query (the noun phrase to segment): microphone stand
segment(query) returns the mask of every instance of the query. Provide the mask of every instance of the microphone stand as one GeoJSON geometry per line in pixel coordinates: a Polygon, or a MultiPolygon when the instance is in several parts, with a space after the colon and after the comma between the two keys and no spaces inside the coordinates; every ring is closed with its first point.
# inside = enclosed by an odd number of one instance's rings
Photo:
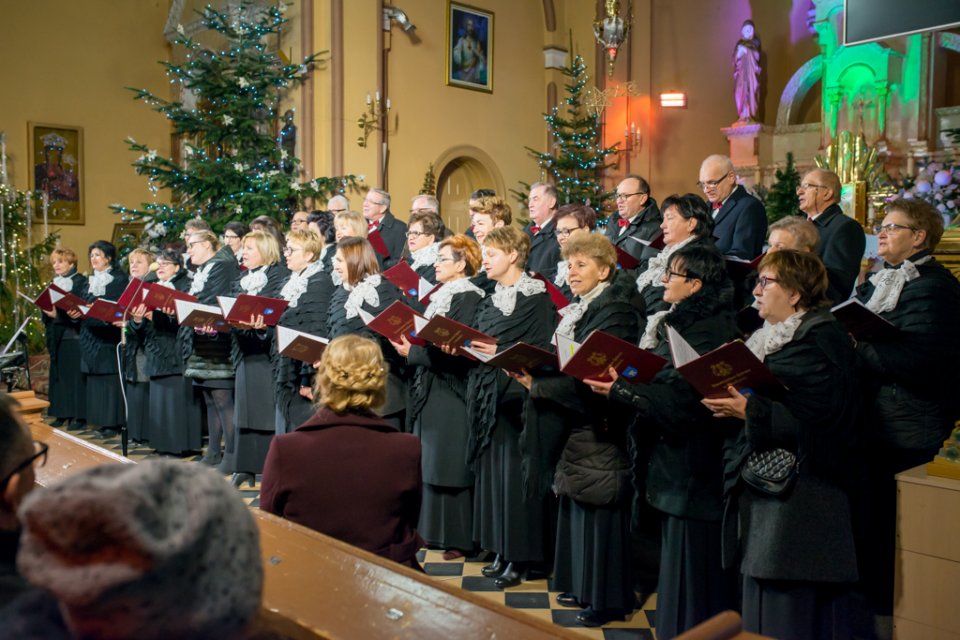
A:
{"type": "MultiPolygon", "coordinates": [[[[117,354],[118,372],[122,397],[124,402],[124,422],[121,426],[120,434],[121,436],[121,452],[124,457],[128,457],[128,437],[129,407],[124,386],[125,384],[123,373],[123,360],[126,355],[127,331],[127,323],[130,306],[125,309],[122,317],[121,338],[117,348],[117,354]]],[[[134,305],[138,294],[146,283],[146,277],[155,271],[152,264],[149,272],[140,278],[140,283],[135,291],[131,300],[130,305],[134,305]]]]}

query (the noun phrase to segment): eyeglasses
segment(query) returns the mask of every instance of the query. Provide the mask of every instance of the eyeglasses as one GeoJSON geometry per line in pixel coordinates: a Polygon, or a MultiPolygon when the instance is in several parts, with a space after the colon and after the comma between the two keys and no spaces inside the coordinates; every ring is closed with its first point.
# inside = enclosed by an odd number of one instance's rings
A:
{"type": "Polygon", "coordinates": [[[203,240],[200,240],[202,241],[198,241],[188,242],[188,248],[192,248],[195,245],[200,244],[207,241],[203,240]]]}
{"type": "Polygon", "coordinates": [[[34,440],[33,445],[35,449],[35,453],[28,458],[8,473],[0,482],[0,489],[6,486],[7,482],[15,475],[32,465],[35,461],[39,460],[38,466],[44,466],[46,462],[49,446],[45,443],[34,440]]]}
{"type": "Polygon", "coordinates": [[[433,235],[426,232],[420,231],[412,231],[408,230],[405,235],[409,238],[417,238],[421,236],[433,235]]]}
{"type": "Polygon", "coordinates": [[[437,213],[436,209],[430,208],[418,208],[414,209],[410,209],[409,214],[431,213],[437,213]]]}
{"type": "Polygon", "coordinates": [[[899,230],[903,229],[907,229],[911,231],[917,231],[915,227],[905,225],[901,225],[893,223],[889,223],[885,225],[878,224],[873,227],[873,229],[876,235],[880,235],[882,233],[894,233],[899,230]]]}
{"type": "Polygon", "coordinates": [[[303,250],[303,248],[299,247],[295,247],[288,245],[283,249],[283,254],[288,256],[293,254],[294,252],[303,250]]]}
{"type": "Polygon", "coordinates": [[[446,262],[454,262],[458,261],[453,257],[449,257],[439,256],[439,254],[435,260],[435,264],[440,264],[446,262]]]}
{"type": "Polygon", "coordinates": [[[164,261],[157,261],[158,268],[159,267],[164,267],[179,266],[179,264],[174,262],[164,261]]]}
{"type": "Polygon", "coordinates": [[[562,229],[558,227],[556,228],[555,232],[558,237],[567,237],[571,235],[574,231],[579,230],[585,228],[582,226],[578,226],[573,228],[567,229],[562,229]]]}
{"type": "Polygon", "coordinates": [[[663,282],[669,282],[673,277],[677,277],[686,280],[695,279],[699,279],[696,275],[690,272],[685,274],[676,272],[666,268],[663,278],[663,282]]]}
{"type": "Polygon", "coordinates": [[[624,200],[636,195],[646,195],[645,192],[636,192],[632,193],[617,193],[615,197],[616,200],[624,200]]]}
{"type": "Polygon", "coordinates": [[[728,172],[716,180],[698,181],[697,184],[700,189],[704,190],[708,188],[712,189],[717,187],[722,181],[732,174],[732,171],[728,172]]]}
{"type": "Polygon", "coordinates": [[[224,240],[228,240],[239,239],[239,236],[234,234],[224,234],[221,236],[224,240]]]}
{"type": "Polygon", "coordinates": [[[798,191],[803,190],[808,190],[813,189],[824,188],[827,186],[818,184],[803,182],[798,185],[798,191]]]}
{"type": "Polygon", "coordinates": [[[381,202],[378,202],[374,200],[369,199],[365,199],[365,202],[376,206],[384,206],[385,203],[381,202]]]}
{"type": "Polygon", "coordinates": [[[332,209],[328,210],[333,214],[336,215],[344,212],[348,210],[344,208],[340,208],[342,209],[332,209]]]}
{"type": "Polygon", "coordinates": [[[780,283],[779,279],[774,278],[765,276],[760,276],[757,282],[757,285],[762,292],[766,288],[768,284],[773,283],[780,283]]]}

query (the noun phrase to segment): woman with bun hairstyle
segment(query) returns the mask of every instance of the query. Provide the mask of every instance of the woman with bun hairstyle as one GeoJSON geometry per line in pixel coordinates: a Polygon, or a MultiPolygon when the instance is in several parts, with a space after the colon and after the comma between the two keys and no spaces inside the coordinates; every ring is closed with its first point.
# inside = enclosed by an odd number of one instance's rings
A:
{"type": "Polygon", "coordinates": [[[377,342],[357,335],[346,335],[332,340],[317,363],[314,391],[319,400],[317,413],[293,432],[275,437],[271,444],[264,467],[260,499],[261,509],[410,567],[419,568],[415,555],[424,542],[416,532],[421,500],[420,441],[416,436],[400,432],[374,413],[386,398],[387,365],[377,342]]]}

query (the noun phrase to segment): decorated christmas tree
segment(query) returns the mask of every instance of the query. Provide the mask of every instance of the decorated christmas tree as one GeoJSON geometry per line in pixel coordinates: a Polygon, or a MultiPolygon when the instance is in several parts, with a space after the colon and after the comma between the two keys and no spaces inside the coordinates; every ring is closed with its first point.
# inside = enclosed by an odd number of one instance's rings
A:
{"type": "Polygon", "coordinates": [[[436,177],[434,171],[434,166],[432,162],[428,167],[428,168],[425,174],[423,183],[419,191],[419,195],[431,195],[436,196],[436,177]]]}
{"type": "Polygon", "coordinates": [[[801,177],[795,166],[793,153],[788,152],[786,157],[787,163],[783,170],[777,169],[775,175],[777,180],[770,188],[765,199],[765,204],[768,220],[771,224],[782,218],[799,214],[799,199],[797,195],[797,189],[801,181],[801,177]]]}
{"type": "Polygon", "coordinates": [[[287,214],[301,207],[307,196],[319,201],[357,185],[354,176],[302,180],[299,158],[295,157],[295,134],[292,113],[284,114],[285,125],[280,126],[281,101],[290,90],[303,84],[321,54],[310,54],[298,64],[285,64],[272,46],[286,21],[283,14],[286,5],[263,5],[246,0],[226,14],[208,6],[201,14],[203,26],[215,33],[222,43],[216,50],[204,47],[180,26],[175,44],[187,48],[184,63],[162,62],[172,83],[182,87],[182,100],[166,100],[145,89],[131,89],[137,98],[168,118],[181,147],[180,157],[166,157],[131,138],[126,139],[130,149],[140,155],[133,164],[137,173],[146,176],[154,198],[160,189],[170,189],[170,204],[154,200],[134,209],[118,204],[111,206],[127,222],[145,222],[145,244],[157,245],[176,238],[188,218],[203,216],[217,232],[230,220],[249,221],[260,215],[268,215],[286,223],[287,214]]]}
{"type": "MultiPolygon", "coordinates": [[[[526,147],[537,159],[542,173],[547,175],[560,193],[560,205],[568,203],[589,203],[600,215],[604,204],[611,200],[613,193],[605,191],[602,184],[603,171],[616,166],[616,157],[619,152],[615,145],[611,147],[603,147],[599,114],[584,108],[583,101],[588,76],[586,64],[580,55],[576,55],[568,67],[561,71],[567,79],[565,85],[566,97],[560,105],[543,116],[552,139],[549,152],[540,152],[532,148],[526,147]]],[[[525,205],[529,184],[521,183],[525,189],[513,191],[525,205]]]]}

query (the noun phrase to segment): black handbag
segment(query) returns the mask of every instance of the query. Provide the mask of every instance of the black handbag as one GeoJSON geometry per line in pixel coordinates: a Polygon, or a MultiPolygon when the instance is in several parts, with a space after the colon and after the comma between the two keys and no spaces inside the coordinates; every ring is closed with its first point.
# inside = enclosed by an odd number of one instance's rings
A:
{"type": "Polygon", "coordinates": [[[796,454],[781,448],[764,451],[754,451],[748,457],[741,471],[741,477],[749,486],[766,495],[777,497],[785,497],[796,482],[799,464],[796,454]]]}

